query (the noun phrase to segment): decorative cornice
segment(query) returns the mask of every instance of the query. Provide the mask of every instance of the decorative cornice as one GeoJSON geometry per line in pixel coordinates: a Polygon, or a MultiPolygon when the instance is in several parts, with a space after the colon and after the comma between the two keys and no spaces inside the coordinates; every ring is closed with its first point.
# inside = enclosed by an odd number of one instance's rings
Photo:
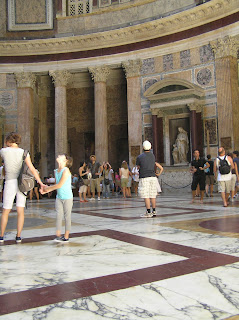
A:
{"type": "Polygon", "coordinates": [[[239,0],[212,0],[202,5],[161,19],[159,19],[128,27],[113,30],[63,38],[57,38],[22,41],[0,41],[0,56],[14,56],[37,55],[54,53],[77,52],[102,48],[113,47],[152,39],[160,37],[197,27],[205,24],[225,17],[238,12],[239,0]]]}
{"type": "Polygon", "coordinates": [[[36,79],[36,75],[30,72],[18,72],[20,73],[15,73],[16,83],[17,81],[17,87],[20,88],[24,88],[28,87],[34,89],[35,87],[36,79]]]}
{"type": "Polygon", "coordinates": [[[106,82],[107,79],[110,73],[110,69],[109,67],[104,65],[104,66],[91,67],[90,66],[89,71],[91,74],[92,80],[94,80],[94,82],[106,82]]]}
{"type": "Polygon", "coordinates": [[[58,70],[54,71],[49,71],[49,74],[52,78],[53,84],[54,82],[55,87],[59,87],[66,86],[69,81],[71,77],[71,73],[69,71],[65,70],[58,70]]]}
{"type": "Polygon", "coordinates": [[[237,52],[239,48],[239,45],[238,40],[228,36],[221,39],[218,39],[214,41],[211,41],[210,44],[213,51],[216,59],[218,59],[229,56],[233,56],[233,57],[237,58],[237,52]]]}
{"type": "Polygon", "coordinates": [[[139,59],[135,60],[129,60],[125,62],[122,63],[122,66],[125,72],[126,76],[126,78],[133,77],[134,77],[140,76],[141,73],[142,61],[139,59]]]}

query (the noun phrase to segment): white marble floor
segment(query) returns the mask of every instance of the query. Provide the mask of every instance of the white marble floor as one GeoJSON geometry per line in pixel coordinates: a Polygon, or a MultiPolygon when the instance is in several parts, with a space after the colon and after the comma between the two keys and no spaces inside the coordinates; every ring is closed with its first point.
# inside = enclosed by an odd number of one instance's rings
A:
{"type": "Polygon", "coordinates": [[[86,203],[80,203],[75,197],[72,215],[72,226],[70,242],[63,244],[54,242],[55,224],[54,199],[43,199],[39,202],[33,201],[29,204],[25,216],[25,226],[22,235],[24,241],[20,244],[14,244],[16,221],[16,211],[11,212],[4,244],[0,246],[0,319],[18,320],[39,319],[55,320],[68,319],[96,320],[100,319],[139,320],[145,319],[160,320],[206,320],[239,319],[239,199],[227,208],[223,208],[219,195],[215,194],[214,198],[206,198],[203,205],[190,203],[190,193],[186,192],[183,196],[178,194],[162,194],[157,199],[157,217],[149,219],[140,218],[140,214],[144,213],[144,202],[137,198],[125,199],[115,196],[110,199],[86,203]]]}

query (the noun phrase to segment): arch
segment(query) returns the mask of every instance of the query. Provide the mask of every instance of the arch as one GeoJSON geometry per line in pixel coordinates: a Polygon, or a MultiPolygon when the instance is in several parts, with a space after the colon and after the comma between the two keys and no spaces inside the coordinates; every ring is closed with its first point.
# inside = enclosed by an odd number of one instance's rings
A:
{"type": "Polygon", "coordinates": [[[185,90],[188,93],[193,94],[196,96],[200,97],[204,95],[204,89],[186,80],[175,78],[168,78],[163,80],[162,80],[155,83],[151,86],[145,91],[144,96],[150,100],[152,100],[150,98],[157,95],[159,99],[161,94],[162,95],[178,91],[181,95],[185,90]],[[167,90],[162,90],[165,88],[171,88],[169,87],[174,87],[177,89],[175,90],[171,89],[167,90]]]}

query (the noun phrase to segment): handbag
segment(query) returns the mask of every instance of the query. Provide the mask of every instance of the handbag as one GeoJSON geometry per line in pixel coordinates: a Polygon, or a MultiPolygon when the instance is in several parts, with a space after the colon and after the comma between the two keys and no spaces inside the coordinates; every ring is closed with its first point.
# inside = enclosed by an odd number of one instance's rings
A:
{"type": "Polygon", "coordinates": [[[108,178],[105,178],[105,171],[104,173],[104,183],[105,185],[109,185],[110,182],[108,178]]]}
{"type": "Polygon", "coordinates": [[[110,179],[104,178],[104,183],[105,185],[109,185],[110,181],[108,180],[110,179]]]}
{"type": "Polygon", "coordinates": [[[79,177],[78,183],[78,187],[80,187],[84,185],[84,179],[81,177],[79,177]]]}

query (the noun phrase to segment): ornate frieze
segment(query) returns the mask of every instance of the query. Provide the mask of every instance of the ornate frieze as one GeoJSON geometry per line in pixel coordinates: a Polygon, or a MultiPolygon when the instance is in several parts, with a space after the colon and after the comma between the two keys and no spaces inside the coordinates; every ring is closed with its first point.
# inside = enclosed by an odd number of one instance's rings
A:
{"type": "Polygon", "coordinates": [[[15,73],[15,77],[17,82],[17,87],[20,88],[29,87],[33,89],[35,88],[36,79],[36,75],[30,72],[18,72],[20,73],[15,73]]]}
{"type": "Polygon", "coordinates": [[[142,61],[139,59],[135,60],[129,60],[125,62],[122,63],[122,66],[125,72],[126,78],[133,77],[141,76],[140,75],[141,73],[142,61]]]}
{"type": "Polygon", "coordinates": [[[90,67],[89,66],[89,71],[91,75],[93,81],[96,82],[106,82],[107,79],[110,73],[110,68],[108,66],[102,65],[104,66],[90,67]]]}
{"type": "Polygon", "coordinates": [[[239,46],[238,41],[237,41],[233,38],[229,36],[226,36],[226,37],[219,39],[210,42],[210,44],[214,53],[216,59],[218,59],[229,56],[233,56],[233,57],[237,58],[237,52],[239,48],[239,46]]]}
{"type": "Polygon", "coordinates": [[[69,71],[65,70],[57,70],[55,71],[49,71],[49,74],[52,78],[53,84],[54,82],[55,87],[66,86],[69,81],[71,77],[71,73],[69,71]]]}

